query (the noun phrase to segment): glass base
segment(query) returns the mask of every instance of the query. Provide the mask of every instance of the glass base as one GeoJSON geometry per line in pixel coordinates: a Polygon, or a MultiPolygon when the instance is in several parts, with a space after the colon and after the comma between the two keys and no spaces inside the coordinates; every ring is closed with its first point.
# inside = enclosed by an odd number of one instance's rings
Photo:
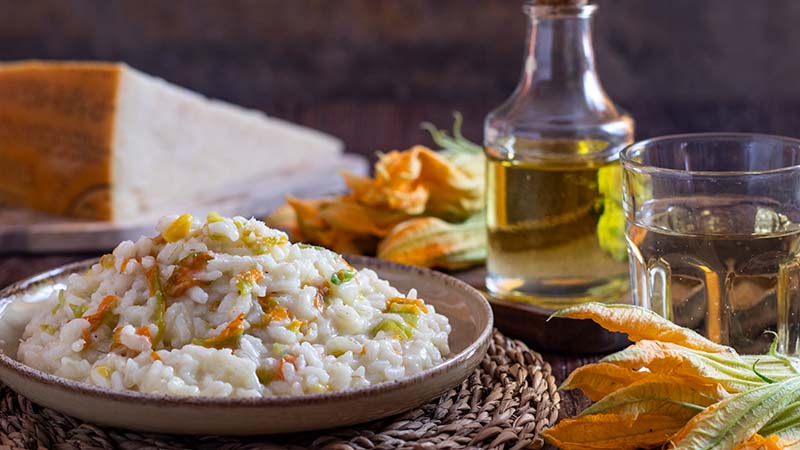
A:
{"type": "Polygon", "coordinates": [[[527,280],[519,278],[498,276],[490,273],[485,279],[486,287],[490,294],[500,299],[531,304],[536,306],[553,309],[558,309],[583,303],[592,302],[612,303],[627,302],[627,294],[630,288],[627,274],[623,274],[598,280],[572,279],[567,278],[527,280]]]}

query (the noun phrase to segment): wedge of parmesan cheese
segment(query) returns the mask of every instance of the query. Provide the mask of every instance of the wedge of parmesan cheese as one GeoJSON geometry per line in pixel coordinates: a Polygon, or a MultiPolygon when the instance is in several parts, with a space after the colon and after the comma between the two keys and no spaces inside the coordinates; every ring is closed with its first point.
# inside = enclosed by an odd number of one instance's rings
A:
{"type": "Polygon", "coordinates": [[[223,102],[212,100],[121,64],[109,63],[51,62],[26,62],[0,64],[0,204],[28,207],[62,215],[99,220],[124,221],[166,205],[174,205],[239,184],[244,180],[294,170],[328,158],[338,158],[343,144],[331,136],[223,102]]]}

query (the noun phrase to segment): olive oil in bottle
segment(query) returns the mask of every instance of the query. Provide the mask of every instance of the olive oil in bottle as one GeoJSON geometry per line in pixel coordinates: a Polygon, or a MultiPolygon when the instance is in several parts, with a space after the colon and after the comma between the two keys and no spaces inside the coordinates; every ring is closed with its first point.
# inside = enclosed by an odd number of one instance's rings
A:
{"type": "Polygon", "coordinates": [[[579,1],[549,1],[545,4],[527,3],[524,11],[530,16],[528,49],[522,79],[512,97],[486,118],[485,145],[487,157],[487,228],[489,239],[486,285],[491,294],[502,298],[524,301],[546,307],[557,308],[586,301],[618,301],[629,289],[624,232],[625,221],[621,198],[621,169],[618,162],[619,151],[633,140],[633,120],[608,99],[595,73],[590,38],[590,22],[596,6],[579,1]]]}
{"type": "MultiPolygon", "coordinates": [[[[559,163],[536,161],[494,159],[488,149],[488,179],[490,188],[487,201],[489,251],[487,286],[493,292],[501,292],[506,297],[522,299],[533,296],[541,306],[557,307],[580,301],[618,299],[628,288],[626,253],[623,231],[624,217],[618,191],[604,192],[605,187],[617,188],[620,171],[616,158],[606,162],[603,158],[559,163]]],[[[586,145],[586,141],[539,141],[540,146],[568,147],[586,145]]]]}

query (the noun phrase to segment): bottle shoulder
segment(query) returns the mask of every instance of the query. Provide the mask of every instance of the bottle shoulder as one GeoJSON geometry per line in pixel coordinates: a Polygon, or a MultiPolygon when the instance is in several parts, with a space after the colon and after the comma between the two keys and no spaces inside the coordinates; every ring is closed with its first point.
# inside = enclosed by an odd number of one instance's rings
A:
{"type": "Polygon", "coordinates": [[[577,159],[588,161],[608,161],[616,158],[619,151],[625,146],[633,142],[635,125],[632,116],[623,109],[609,102],[613,108],[606,108],[600,111],[583,109],[554,112],[553,108],[525,108],[521,110],[514,110],[513,105],[505,104],[488,114],[485,122],[484,133],[484,145],[495,159],[523,159],[547,161],[553,159],[568,163],[576,162],[577,159]]]}
{"type": "Polygon", "coordinates": [[[632,131],[633,119],[630,114],[610,99],[596,73],[592,70],[588,70],[579,78],[538,78],[530,76],[523,76],[513,93],[499,106],[487,116],[486,125],[499,124],[520,129],[539,129],[545,131],[552,129],[556,132],[571,128],[584,129],[594,127],[605,128],[614,123],[629,123],[632,131]]]}
{"type": "Polygon", "coordinates": [[[487,115],[484,126],[486,140],[513,135],[531,138],[544,137],[584,137],[601,139],[606,136],[614,140],[632,140],[635,126],[633,117],[625,110],[607,99],[602,105],[589,105],[585,102],[565,100],[562,96],[558,101],[519,101],[512,97],[487,115]]]}
{"type": "Polygon", "coordinates": [[[530,96],[532,95],[521,95],[516,91],[507,100],[487,115],[487,123],[499,121],[519,126],[536,125],[549,126],[563,124],[587,125],[621,121],[633,121],[632,116],[624,109],[605,96],[599,97],[588,97],[580,92],[569,94],[530,96]]]}

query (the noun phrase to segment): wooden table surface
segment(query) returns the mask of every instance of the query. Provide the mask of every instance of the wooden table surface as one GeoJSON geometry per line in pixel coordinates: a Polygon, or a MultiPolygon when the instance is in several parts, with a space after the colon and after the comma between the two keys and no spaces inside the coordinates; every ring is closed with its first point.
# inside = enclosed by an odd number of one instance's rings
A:
{"type": "MultiPolygon", "coordinates": [[[[0,255],[0,288],[21,279],[64,264],[88,258],[99,256],[99,254],[88,253],[84,254],[36,255],[21,254],[0,255]]],[[[571,371],[580,366],[598,360],[600,355],[572,355],[541,352],[546,360],[550,363],[555,377],[559,383],[565,379],[571,371]]],[[[588,405],[588,401],[581,393],[562,392],[562,400],[561,417],[573,416],[588,405]]]]}

